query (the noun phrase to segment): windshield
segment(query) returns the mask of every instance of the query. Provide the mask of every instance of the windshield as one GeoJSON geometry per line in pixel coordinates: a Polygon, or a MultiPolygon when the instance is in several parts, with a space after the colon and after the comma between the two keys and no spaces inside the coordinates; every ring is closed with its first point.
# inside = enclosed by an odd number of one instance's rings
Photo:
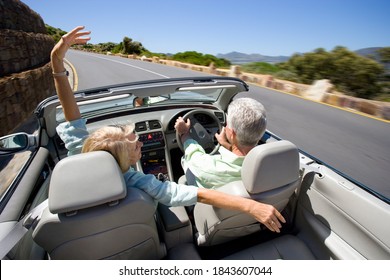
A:
{"type": "MultiPolygon", "coordinates": [[[[92,116],[104,113],[124,110],[142,106],[152,106],[158,104],[168,104],[188,102],[213,103],[217,101],[223,90],[220,88],[195,88],[180,88],[176,91],[171,93],[161,95],[145,96],[140,97],[133,94],[124,94],[109,96],[105,95],[104,97],[82,101],[78,101],[80,111],[83,116],[92,116]]],[[[56,119],[57,123],[65,122],[65,118],[62,110],[62,106],[58,106],[56,109],[56,119]]]]}

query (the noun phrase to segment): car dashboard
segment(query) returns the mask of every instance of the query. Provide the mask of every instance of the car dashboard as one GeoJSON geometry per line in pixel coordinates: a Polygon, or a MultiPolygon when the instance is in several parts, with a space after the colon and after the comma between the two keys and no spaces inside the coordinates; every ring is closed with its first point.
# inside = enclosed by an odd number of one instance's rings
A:
{"type": "MultiPolygon", "coordinates": [[[[178,182],[179,177],[184,174],[181,165],[181,158],[183,154],[177,143],[176,134],[174,127],[176,120],[179,116],[183,117],[187,113],[196,109],[200,109],[211,112],[219,119],[221,125],[225,125],[225,113],[221,110],[214,106],[202,104],[189,106],[177,104],[179,105],[159,106],[155,106],[148,108],[136,108],[125,112],[111,113],[107,115],[101,115],[87,118],[87,128],[90,133],[102,127],[109,125],[122,125],[131,123],[135,123],[135,132],[139,135],[139,139],[143,144],[141,151],[142,157],[133,168],[138,171],[148,174],[152,174],[161,180],[169,180],[178,182]]],[[[213,119],[209,116],[200,112],[194,115],[197,120],[208,132],[213,137],[219,131],[218,126],[213,119]]],[[[67,150],[59,138],[57,142],[60,146],[61,154],[66,155],[67,150]]]]}

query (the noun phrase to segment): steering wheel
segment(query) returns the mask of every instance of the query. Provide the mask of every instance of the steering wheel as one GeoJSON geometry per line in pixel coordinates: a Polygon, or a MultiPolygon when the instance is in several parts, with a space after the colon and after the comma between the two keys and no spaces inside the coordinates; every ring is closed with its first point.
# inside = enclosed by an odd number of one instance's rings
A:
{"type": "MultiPolygon", "coordinates": [[[[220,132],[222,128],[220,121],[214,113],[210,111],[202,109],[197,109],[189,112],[183,116],[184,121],[187,121],[189,118],[191,122],[191,127],[189,131],[190,138],[191,138],[198,142],[208,154],[213,154],[217,152],[220,145],[217,141],[217,143],[214,142],[214,135],[211,135],[195,117],[196,114],[204,114],[212,118],[213,120],[218,126],[220,132]]],[[[184,154],[184,148],[181,139],[180,135],[176,131],[176,136],[177,142],[179,147],[184,154]]]]}

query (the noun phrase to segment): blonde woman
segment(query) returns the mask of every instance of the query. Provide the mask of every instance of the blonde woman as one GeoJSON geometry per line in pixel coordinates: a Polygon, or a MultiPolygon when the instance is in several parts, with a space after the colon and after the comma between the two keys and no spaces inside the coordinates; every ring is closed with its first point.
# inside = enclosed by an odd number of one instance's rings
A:
{"type": "Polygon", "coordinates": [[[138,137],[134,132],[134,125],[104,127],[89,135],[86,126],[86,121],[82,118],[67,77],[63,61],[67,50],[74,44],[84,44],[90,40],[89,31],[84,31],[84,26],[79,26],[68,33],[56,44],[51,53],[51,58],[55,87],[67,121],[56,128],[68,151],[68,155],[84,152],[97,151],[101,150],[109,152],[115,158],[121,169],[127,186],[142,189],[157,201],[168,206],[189,206],[199,202],[213,205],[217,207],[238,210],[249,214],[262,223],[271,231],[280,232],[281,223],[285,223],[285,219],[273,206],[256,202],[252,200],[194,186],[182,185],[168,181],[162,182],[158,180],[151,174],[146,175],[131,168],[141,157],[142,142],[138,141],[138,137]]]}

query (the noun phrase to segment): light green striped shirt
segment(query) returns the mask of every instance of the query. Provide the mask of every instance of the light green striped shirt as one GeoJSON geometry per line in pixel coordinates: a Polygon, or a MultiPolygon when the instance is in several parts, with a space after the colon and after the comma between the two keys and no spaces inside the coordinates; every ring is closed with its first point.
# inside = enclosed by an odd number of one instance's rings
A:
{"type": "MultiPolygon", "coordinates": [[[[244,156],[238,156],[221,146],[218,150],[219,154],[209,155],[204,150],[194,139],[187,139],[184,144],[185,154],[182,163],[184,170],[190,169],[195,178],[195,184],[199,187],[210,188],[214,189],[231,182],[241,180],[241,170],[244,158],[244,156]]],[[[192,181],[187,183],[193,183],[192,181]]]]}

